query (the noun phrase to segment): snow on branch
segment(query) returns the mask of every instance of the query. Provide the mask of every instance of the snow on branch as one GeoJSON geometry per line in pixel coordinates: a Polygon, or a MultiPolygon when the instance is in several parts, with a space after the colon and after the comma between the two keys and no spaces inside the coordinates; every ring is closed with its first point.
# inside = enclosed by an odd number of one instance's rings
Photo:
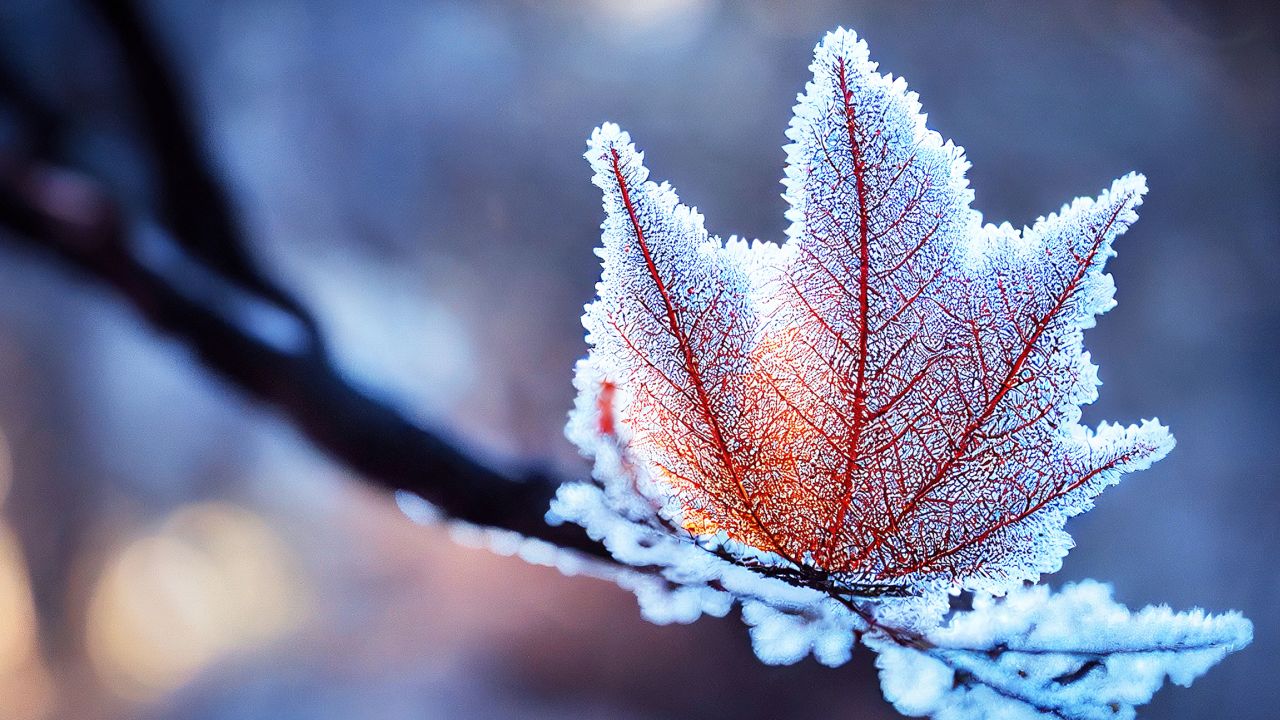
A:
{"type": "Polygon", "coordinates": [[[901,79],[879,73],[861,40],[843,29],[823,39],[788,133],[788,240],[782,245],[717,238],[667,184],[655,184],[628,135],[610,124],[594,133],[587,154],[606,207],[599,297],[584,317],[592,347],[574,377],[579,394],[566,434],[595,462],[594,481],[562,484],[536,471],[520,477],[492,470],[346,382],[329,362],[309,314],[247,261],[236,224],[137,13],[105,9],[108,24],[129,53],[127,71],[149,101],[148,124],[174,126],[155,140],[161,175],[196,179],[164,185],[171,194],[133,217],[112,201],[112,188],[58,161],[57,136],[74,135],[76,118],[44,106],[0,67],[0,96],[18,109],[24,132],[49,135],[40,153],[0,157],[0,220],[9,241],[25,241],[118,290],[147,320],[192,348],[204,364],[241,391],[281,410],[307,437],[380,487],[396,490],[402,507],[420,521],[455,520],[455,537],[571,573],[604,577],[636,593],[645,617],[661,624],[727,614],[738,604],[762,662],[793,663],[809,655],[833,667],[848,661],[858,640],[877,652],[885,695],[902,713],[952,720],[994,717],[1127,718],[1168,679],[1184,686],[1252,639],[1252,625],[1238,614],[1175,613],[1164,607],[1129,612],[1096,581],[1070,585],[1057,593],[1024,584],[1057,569],[1070,543],[1063,524],[1124,474],[1147,467],[1172,449],[1173,439],[1158,422],[1082,428],[1079,407],[1097,398],[1097,373],[1082,345],[1082,332],[1114,304],[1112,279],[1102,271],[1115,239],[1133,223],[1147,186],[1140,175],[1124,176],[1095,199],[1080,199],[1024,229],[983,224],[971,205],[963,151],[927,128],[918,100],[901,79]],[[293,318],[307,341],[278,344],[226,308],[248,305],[293,318]],[[973,611],[948,612],[951,595],[974,592],[973,611]],[[221,219],[191,226],[192,202],[221,219]]]}
{"type": "Polygon", "coordinates": [[[944,626],[930,632],[926,647],[906,647],[873,632],[863,636],[866,644],[880,653],[877,661],[886,698],[903,714],[947,720],[1052,716],[1098,720],[1134,718],[1136,705],[1146,703],[1167,679],[1185,687],[1229,654],[1250,644],[1253,625],[1236,612],[1213,616],[1198,610],[1176,614],[1166,606],[1148,607],[1134,614],[1112,599],[1109,585],[1086,580],[1053,593],[1043,586],[1020,588],[1004,598],[976,597],[973,611],[958,613],[944,626]]]}

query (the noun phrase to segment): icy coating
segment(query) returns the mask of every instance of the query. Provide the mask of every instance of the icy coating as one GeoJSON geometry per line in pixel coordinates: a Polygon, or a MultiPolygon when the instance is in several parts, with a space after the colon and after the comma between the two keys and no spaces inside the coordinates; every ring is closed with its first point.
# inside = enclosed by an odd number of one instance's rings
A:
{"type": "Polygon", "coordinates": [[[1046,715],[1094,720],[1135,718],[1134,706],[1148,701],[1167,679],[1185,687],[1230,653],[1245,647],[1252,639],[1252,625],[1236,612],[1212,617],[1199,610],[1176,614],[1167,607],[1149,607],[1134,614],[1115,602],[1107,585],[1087,580],[1051,595],[1046,587],[1019,588],[1002,601],[979,596],[973,611],[960,614],[930,638],[936,646],[928,649],[908,648],[867,636],[867,644],[881,653],[877,661],[886,698],[902,713],[912,716],[931,716],[938,720],[986,720],[990,718],[1038,718],[1046,715]]]}
{"type": "Polygon", "coordinates": [[[603,270],[597,299],[583,317],[592,351],[578,369],[579,402],[568,435],[599,463],[596,474],[616,507],[632,515],[648,508],[693,537],[719,536],[749,550],[758,561],[854,587],[916,595],[961,589],[998,592],[1057,568],[1072,541],[1062,528],[1066,518],[1087,509],[1100,490],[1168,453],[1174,440],[1158,422],[1083,429],[1078,408],[1096,397],[1097,375],[1081,344],[1081,331],[1112,306],[1113,283],[1102,271],[1113,240],[1133,222],[1146,185],[1138,174],[1119,179],[1096,200],[1078,200],[1022,231],[982,224],[967,187],[963,152],[927,129],[916,98],[902,80],[877,74],[863,42],[843,31],[830,34],[816,51],[812,74],[788,131],[786,190],[791,225],[783,247],[709,236],[697,211],[680,204],[670,186],[654,184],[628,135],[609,123],[593,133],[586,156],[604,193],[603,270]]]}
{"type": "Polygon", "coordinates": [[[829,666],[847,662],[859,636],[879,653],[886,694],[903,712],[954,718],[984,717],[970,708],[986,703],[1013,718],[1083,703],[1058,714],[1073,717],[1126,717],[1169,676],[1184,683],[1247,641],[1252,627],[1236,614],[1212,619],[1151,608],[1131,616],[1098,584],[1073,585],[1058,597],[1022,585],[1056,569],[1072,543],[1063,524],[1125,473],[1146,468],[1173,448],[1173,437],[1156,421],[1082,428],[1079,407],[1097,398],[1097,370],[1082,347],[1082,332],[1114,304],[1112,279],[1102,271],[1115,239],[1134,222],[1146,188],[1142,175],[1126,175],[1095,199],[1078,199],[1026,229],[985,224],[971,205],[963,151],[927,128],[916,96],[901,79],[879,74],[854,33],[837,29],[820,43],[787,134],[787,241],[781,246],[711,236],[697,210],[681,204],[670,186],[654,183],[628,134],[607,123],[592,133],[585,156],[603,193],[602,278],[583,318],[591,351],[576,367],[577,400],[566,433],[594,463],[594,482],[563,485],[547,515],[549,523],[575,522],[608,547],[623,569],[573,568],[610,578],[635,591],[646,617],[656,622],[690,622],[702,614],[723,615],[739,602],[758,656],[767,663],[793,663],[810,654],[829,666]],[[947,616],[949,593],[976,592],[976,610],[947,616]],[[1071,648],[1061,646],[1080,629],[1100,633],[1071,648]],[[1014,652],[1015,641],[1048,645],[1014,652]]]}

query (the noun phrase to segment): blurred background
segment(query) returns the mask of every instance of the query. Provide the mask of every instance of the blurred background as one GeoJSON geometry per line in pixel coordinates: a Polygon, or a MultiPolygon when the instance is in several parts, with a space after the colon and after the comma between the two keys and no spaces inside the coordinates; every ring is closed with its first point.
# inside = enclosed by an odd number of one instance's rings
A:
{"type": "MultiPolygon", "coordinates": [[[[1257,641],[1187,689],[1165,688],[1143,718],[1269,718],[1280,705],[1280,588],[1277,462],[1280,336],[1280,51],[1275,4],[1200,0],[1045,3],[628,1],[624,0],[143,2],[142,8],[243,222],[253,258],[314,311],[343,369],[355,381],[498,462],[540,461],[571,477],[587,470],[560,432],[572,398],[571,363],[586,351],[578,318],[596,282],[599,199],[581,155],[590,129],[609,119],[631,131],[654,171],[706,214],[711,232],[781,240],[783,228],[782,135],[816,41],[837,24],[857,29],[885,70],[905,77],[920,94],[933,128],[967,148],[977,206],[990,221],[1024,224],[1134,168],[1147,174],[1152,192],[1111,264],[1120,303],[1085,337],[1105,384],[1086,422],[1161,417],[1179,439],[1172,456],[1105,493],[1095,510],[1069,523],[1078,545],[1052,583],[1091,576],[1113,582],[1122,602],[1241,610],[1256,622],[1257,641]]],[[[386,494],[373,491],[313,448],[276,415],[208,374],[185,348],[153,330],[110,289],[67,272],[48,256],[0,241],[0,717],[8,720],[154,718],[323,720],[345,718],[889,718],[867,651],[843,668],[760,665],[737,618],[660,628],[643,622],[627,591],[454,543],[445,527],[413,525],[386,494]]],[[[122,100],[120,59],[94,11],[70,0],[6,0],[0,7],[0,53],[45,100],[78,119],[67,162],[110,181],[127,205],[143,206],[156,181],[138,158],[134,107],[122,100]]]]}

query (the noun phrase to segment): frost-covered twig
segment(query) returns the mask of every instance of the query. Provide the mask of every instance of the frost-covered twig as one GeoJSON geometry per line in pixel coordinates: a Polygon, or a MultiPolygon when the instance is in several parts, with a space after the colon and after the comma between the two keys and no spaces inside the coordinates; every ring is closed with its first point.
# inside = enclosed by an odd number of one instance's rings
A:
{"type": "Polygon", "coordinates": [[[1251,625],[1236,613],[1213,618],[1150,608],[1131,615],[1097,582],[1070,586],[1058,595],[1023,585],[1057,569],[1072,543],[1063,526],[1124,474],[1144,469],[1173,449],[1173,436],[1157,421],[1085,428],[1079,408],[1097,397],[1097,372],[1083,346],[1083,332],[1113,305],[1114,283],[1103,271],[1116,239],[1135,221],[1147,184],[1136,172],[1117,180],[1096,199],[1079,198],[1027,228],[985,225],[971,205],[963,151],[928,128],[917,97],[900,78],[881,74],[854,33],[838,29],[820,42],[788,132],[786,185],[791,225],[781,245],[715,237],[667,183],[652,182],[643,155],[617,125],[605,124],[592,133],[585,156],[603,193],[602,278],[583,318],[590,350],[576,369],[579,396],[566,433],[595,464],[596,483],[565,486],[557,496],[549,519],[580,524],[628,566],[644,615],[656,621],[684,621],[740,603],[758,656],[767,663],[792,663],[809,654],[829,665],[844,663],[859,639],[879,653],[886,694],[904,712],[948,719],[1045,716],[1088,719],[1130,716],[1168,677],[1185,684],[1251,638],[1251,625]],[[948,595],[973,591],[975,610],[950,614],[948,595]]]}
{"type": "Polygon", "coordinates": [[[929,632],[930,648],[905,647],[869,632],[863,642],[881,654],[877,662],[886,696],[904,714],[950,720],[979,720],[990,717],[1035,717],[1033,712],[1083,720],[1135,717],[1135,706],[1147,702],[1167,679],[1185,687],[1227,655],[1248,645],[1252,638],[1252,624],[1236,612],[1213,616],[1198,610],[1176,614],[1167,607],[1148,607],[1134,614],[1112,599],[1109,585],[1086,580],[1053,593],[1043,586],[1020,588],[1005,598],[976,597],[973,611],[956,613],[947,624],[929,632]]]}
{"type": "MultiPolygon", "coordinates": [[[[580,398],[570,435],[595,457],[600,483],[559,483],[539,472],[517,477],[489,468],[345,381],[326,358],[308,314],[251,267],[234,231],[198,238],[188,214],[201,197],[200,184],[181,184],[146,214],[127,217],[103,182],[53,162],[54,148],[0,158],[0,221],[11,239],[22,240],[115,287],[155,326],[190,346],[206,365],[243,392],[278,408],[307,436],[375,484],[400,491],[405,509],[455,520],[459,537],[562,570],[607,578],[636,593],[645,616],[656,622],[687,622],[740,607],[757,653],[765,663],[791,663],[811,654],[829,666],[847,662],[858,640],[877,652],[886,696],[904,713],[954,720],[994,717],[1126,718],[1168,678],[1184,685],[1251,639],[1252,626],[1235,612],[1215,617],[1151,607],[1133,614],[1112,601],[1107,586],[1086,581],[1053,594],[1018,582],[1055,567],[1068,542],[1060,526],[1106,485],[1168,451],[1172,441],[1160,425],[1077,429],[1078,404],[1092,400],[1093,372],[1078,336],[1110,302],[1110,281],[1100,268],[1145,188],[1139,176],[1127,176],[1097,202],[1080,201],[1020,236],[1010,228],[984,228],[961,246],[955,237],[972,230],[960,154],[913,119],[919,108],[900,81],[877,76],[852,34],[836,33],[815,61],[818,81],[792,129],[792,166],[812,165],[788,178],[799,236],[812,221],[814,243],[835,237],[862,248],[824,269],[812,242],[788,258],[765,246],[709,241],[697,213],[678,205],[673,191],[652,183],[625,135],[610,127],[597,134],[592,161],[612,203],[606,230],[628,263],[610,277],[659,280],[661,262],[689,262],[693,279],[676,299],[668,286],[642,288],[639,305],[594,319],[593,332],[634,324],[613,350],[638,341],[668,352],[636,364],[629,381],[652,369],[654,388],[635,381],[621,390],[590,360],[578,372],[580,398]],[[628,458],[625,423],[614,415],[614,392],[661,417],[641,432],[680,431],[656,444],[678,462],[628,458]],[[787,281],[804,307],[771,306],[758,314],[744,302],[761,267],[784,260],[795,264],[787,281]],[[825,289],[832,277],[839,291],[819,300],[855,317],[838,342],[819,353],[812,336],[833,328],[798,288],[825,289]],[[888,329],[894,342],[881,394],[870,405],[866,336],[888,329]],[[822,321],[755,350],[748,321],[797,315],[822,321]],[[899,245],[877,248],[886,278],[906,267],[911,277],[876,291],[892,310],[872,318],[871,245],[887,236],[899,245]],[[948,614],[946,592],[964,587],[978,590],[973,611],[948,614]],[[811,388],[834,377],[844,390],[836,413],[811,388]],[[943,235],[952,243],[921,271],[910,262],[943,235]],[[892,204],[884,227],[873,228],[867,197],[892,204]],[[937,341],[892,328],[904,318],[943,336],[937,341]],[[760,384],[738,387],[744,367],[764,358],[760,384]],[[880,176],[868,171],[865,143],[882,142],[880,176]],[[829,352],[843,358],[809,378],[804,364],[829,352]],[[928,470],[890,497],[887,476],[928,470]],[[910,111],[871,133],[865,120],[910,111]],[[643,234],[677,240],[650,253],[643,234]],[[838,219],[862,215],[858,240],[838,219]],[[892,193],[909,179],[923,188],[901,198],[892,193]],[[954,295],[928,294],[944,275],[954,295]],[[801,498],[831,508],[795,513],[801,498]],[[964,376],[958,347],[980,373],[964,376]],[[871,451],[857,459],[843,450],[861,442],[871,451]],[[1041,283],[1061,285],[1058,295],[1037,296],[1041,283]],[[699,413],[692,419],[670,409],[683,402],[699,413]],[[743,473],[773,469],[749,487],[743,473]],[[751,433],[727,438],[730,419],[751,433]],[[808,463],[806,483],[785,474],[808,463]],[[968,306],[956,300],[984,294],[985,302],[968,306]],[[707,493],[698,472],[720,484],[707,493]],[[678,503],[673,483],[695,502],[678,503]],[[769,402],[775,416],[750,415],[769,402]],[[841,473],[821,465],[834,456],[841,473]],[[965,256],[972,266],[945,266],[965,256]],[[655,467],[669,486],[656,486],[655,467]]],[[[144,49],[139,80],[151,91],[151,122],[184,121],[172,88],[145,76],[155,51],[144,49]]],[[[34,104],[30,95],[0,89],[43,132],[72,122],[34,104]]],[[[192,164],[199,182],[214,181],[186,134],[161,159],[192,164]]],[[[138,17],[101,5],[124,42],[138,29],[138,17]]]]}
{"type": "MultiPolygon", "coordinates": [[[[904,714],[954,720],[1048,716],[1085,720],[1134,717],[1134,707],[1147,702],[1166,679],[1185,686],[1229,654],[1246,646],[1252,640],[1252,624],[1235,612],[1212,616],[1198,610],[1176,614],[1167,607],[1149,607],[1135,613],[1112,601],[1110,586],[1090,580],[1067,586],[1054,594],[1045,586],[1019,586],[1002,598],[978,593],[972,610],[952,612],[927,631],[917,629],[919,606],[901,605],[901,598],[851,598],[796,585],[706,551],[704,546],[626,518],[611,510],[600,487],[583,484],[565,487],[554,505],[555,518],[587,523],[616,557],[631,567],[600,572],[561,566],[567,573],[590,572],[635,591],[644,616],[655,623],[691,622],[703,614],[723,616],[738,602],[758,656],[768,664],[790,664],[810,654],[827,666],[847,663],[858,640],[877,653],[885,694],[904,714]]],[[[546,564],[559,564],[552,553],[537,557],[510,540],[498,550],[546,564]]]]}

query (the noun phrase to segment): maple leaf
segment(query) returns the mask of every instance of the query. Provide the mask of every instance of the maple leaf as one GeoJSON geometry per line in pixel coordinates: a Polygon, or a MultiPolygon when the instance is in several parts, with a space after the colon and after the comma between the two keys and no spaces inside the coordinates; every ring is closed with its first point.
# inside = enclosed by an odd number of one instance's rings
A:
{"type": "Polygon", "coordinates": [[[1125,175],[1094,200],[1079,199],[1022,231],[982,224],[967,185],[963,152],[927,128],[916,97],[902,80],[879,74],[855,34],[838,29],[820,43],[788,133],[786,187],[790,225],[784,245],[715,238],[667,184],[655,184],[628,135],[610,123],[594,131],[585,153],[604,196],[602,278],[583,318],[591,348],[576,370],[577,400],[565,433],[594,461],[595,480],[561,485],[546,520],[577,523],[608,548],[618,565],[595,564],[527,542],[491,538],[490,547],[574,572],[608,578],[636,593],[643,615],[655,622],[690,622],[703,614],[723,616],[738,602],[758,657],[768,664],[794,663],[809,654],[832,667],[848,661],[857,640],[878,653],[884,694],[902,713],[956,720],[996,717],[1129,718],[1168,679],[1185,685],[1252,639],[1252,624],[1238,614],[1173,613],[1165,606],[1132,613],[1111,600],[1109,587],[1090,581],[1051,592],[1022,584],[1056,568],[1072,542],[1062,526],[1123,474],[1144,468],[1171,450],[1174,440],[1159,422],[1082,428],[1079,407],[1096,399],[1097,374],[1082,346],[1082,332],[1114,304],[1112,280],[1102,272],[1114,240],[1132,224],[1146,187],[1141,175],[1125,175]],[[973,611],[950,611],[946,594],[974,590],[973,611]]]}
{"type": "Polygon", "coordinates": [[[696,536],[722,536],[739,545],[736,556],[788,569],[799,582],[837,584],[856,594],[918,594],[956,587],[1000,592],[1057,567],[1071,542],[1062,525],[1124,473],[1144,468],[1170,451],[1174,440],[1158,422],[1084,429],[1078,408],[1096,398],[1097,373],[1083,349],[1081,332],[1112,305],[1113,282],[1102,272],[1113,242],[1133,222],[1146,187],[1141,175],[1126,175],[1095,200],[1078,200],[1027,228],[983,226],[966,183],[964,152],[927,129],[917,98],[902,80],[880,74],[853,33],[835,32],[819,46],[787,136],[788,241],[780,247],[710,236],[696,210],[681,205],[671,187],[650,182],[641,154],[614,124],[593,133],[586,156],[604,193],[603,276],[584,318],[592,348],[578,376],[596,432],[574,434],[586,451],[599,456],[602,442],[615,442],[629,480],[611,494],[645,497],[663,508],[662,516],[696,536]]]}

